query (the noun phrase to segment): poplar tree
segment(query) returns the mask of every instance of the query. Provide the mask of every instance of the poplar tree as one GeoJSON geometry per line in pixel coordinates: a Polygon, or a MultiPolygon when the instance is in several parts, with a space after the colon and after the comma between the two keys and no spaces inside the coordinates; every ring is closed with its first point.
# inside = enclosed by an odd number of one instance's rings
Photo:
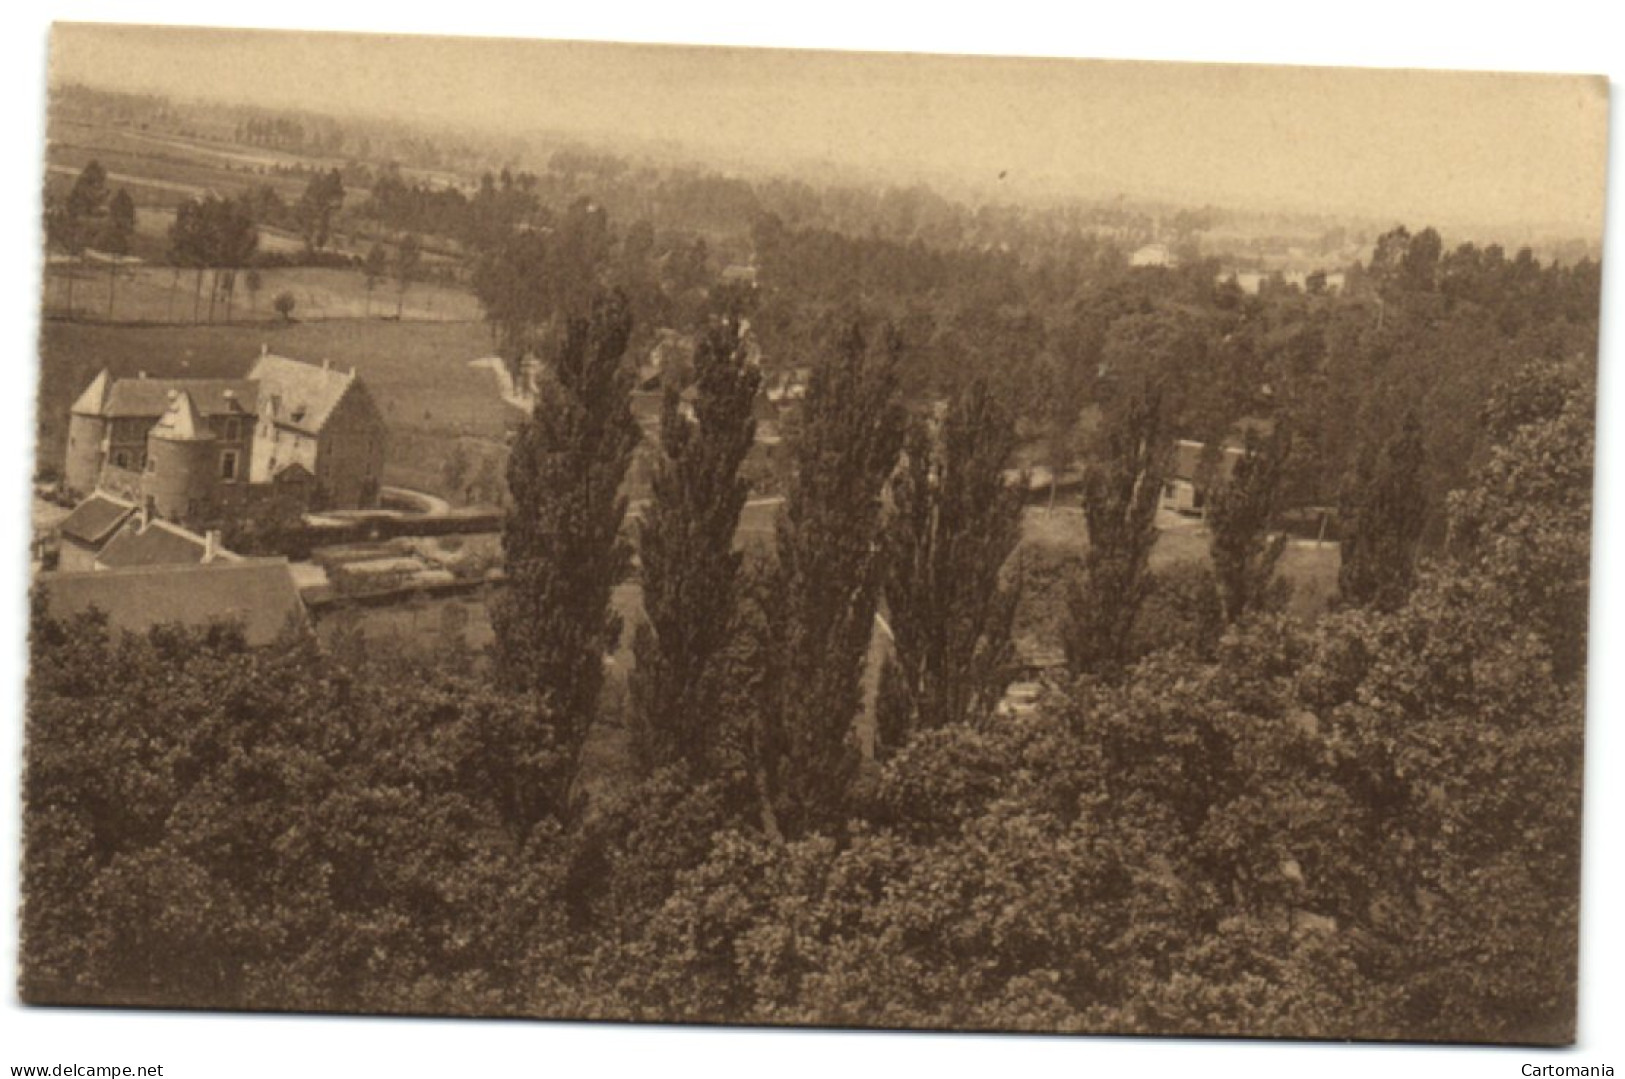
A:
{"type": "Polygon", "coordinates": [[[889,326],[878,349],[872,349],[860,325],[854,323],[810,377],[799,431],[791,450],[795,473],[776,526],[776,560],[766,614],[769,661],[761,745],[766,757],[770,815],[788,837],[842,825],[847,794],[859,760],[854,725],[861,703],[864,662],[873,631],[883,566],[880,548],[882,493],[898,458],[905,422],[896,391],[902,344],[889,326]]]}
{"type": "Polygon", "coordinates": [[[109,261],[108,316],[110,321],[113,313],[115,285],[121,259],[128,254],[136,229],[136,209],[133,201],[126,188],[120,187],[109,200],[107,220],[98,236],[98,245],[112,257],[109,261]]]}
{"type": "Polygon", "coordinates": [[[1097,458],[1084,470],[1082,501],[1088,541],[1081,578],[1069,589],[1065,641],[1068,664],[1074,673],[1113,674],[1127,662],[1130,637],[1141,606],[1152,584],[1148,558],[1157,538],[1155,516],[1166,474],[1169,445],[1163,417],[1163,395],[1159,382],[1143,383],[1107,417],[1097,458]]]}
{"type": "Polygon", "coordinates": [[[363,261],[362,268],[367,296],[364,317],[370,318],[370,309],[373,293],[380,281],[387,275],[389,268],[388,256],[381,244],[374,243],[363,261]]]}
{"type": "Polygon", "coordinates": [[[570,813],[566,800],[579,770],[581,752],[597,710],[606,659],[619,641],[621,620],[611,606],[611,593],[627,576],[632,548],[621,532],[628,502],[621,488],[641,433],[629,403],[635,375],[623,360],[632,322],[623,296],[612,294],[595,299],[588,316],[570,319],[549,377],[544,378],[531,415],[521,427],[510,452],[507,477],[511,500],[502,535],[507,587],[492,608],[497,672],[510,689],[538,693],[541,703],[539,718],[564,761],[565,791],[552,801],[555,813],[570,813]]]}
{"type": "Polygon", "coordinates": [[[1210,553],[1223,620],[1227,625],[1262,606],[1287,542],[1286,534],[1272,531],[1289,440],[1278,433],[1261,446],[1249,441],[1228,480],[1217,486],[1207,517],[1211,533],[1210,553]]]}
{"type": "Polygon", "coordinates": [[[892,511],[885,533],[886,574],[884,595],[894,650],[883,671],[877,717],[879,741],[888,750],[901,744],[913,730],[976,720],[991,715],[1008,683],[1014,654],[1012,628],[1018,589],[1006,576],[1006,565],[1020,540],[1022,491],[1006,477],[1006,468],[1017,443],[1013,418],[979,379],[953,399],[937,430],[922,420],[911,427],[902,464],[891,486],[892,511]]]}
{"type": "Polygon", "coordinates": [[[695,378],[689,395],[673,380],[667,383],[661,420],[660,453],[652,481],[652,497],[643,514],[638,534],[645,619],[634,640],[635,665],[630,681],[636,754],[644,771],[680,764],[697,780],[715,775],[718,726],[722,719],[719,656],[728,643],[742,556],[733,543],[749,486],[739,471],[754,441],[753,405],[762,375],[751,359],[739,318],[718,319],[705,330],[693,357],[695,378]]]}
{"type": "Polygon", "coordinates": [[[1368,442],[1362,451],[1340,497],[1341,539],[1341,562],[1338,581],[1341,600],[1347,604],[1394,610],[1408,597],[1415,579],[1416,557],[1426,519],[1427,501],[1424,485],[1425,454],[1420,423],[1414,413],[1407,413],[1398,432],[1378,448],[1368,442]]]}
{"type": "Polygon", "coordinates": [[[393,268],[397,290],[397,298],[396,321],[401,320],[404,304],[404,296],[420,272],[422,259],[421,243],[415,235],[408,234],[397,247],[393,268]]]}
{"type": "Polygon", "coordinates": [[[344,202],[346,195],[340,171],[335,168],[325,173],[319,171],[312,175],[295,210],[296,217],[308,254],[322,250],[329,242],[334,217],[344,202]]]}

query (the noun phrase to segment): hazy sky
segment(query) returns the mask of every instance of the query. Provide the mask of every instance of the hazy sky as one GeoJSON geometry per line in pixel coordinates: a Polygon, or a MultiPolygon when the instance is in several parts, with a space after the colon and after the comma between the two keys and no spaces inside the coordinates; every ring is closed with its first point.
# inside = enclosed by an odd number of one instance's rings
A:
{"type": "Polygon", "coordinates": [[[747,153],[763,162],[821,159],[861,166],[907,167],[990,185],[1003,170],[1015,184],[1096,196],[1109,193],[1357,213],[1410,222],[1560,225],[1590,239],[1601,234],[1607,123],[1607,83],[1580,77],[937,57],[915,55],[728,50],[469,39],[58,25],[53,38],[52,78],[264,104],[395,115],[500,130],[616,131],[641,139],[664,138],[747,153]]]}

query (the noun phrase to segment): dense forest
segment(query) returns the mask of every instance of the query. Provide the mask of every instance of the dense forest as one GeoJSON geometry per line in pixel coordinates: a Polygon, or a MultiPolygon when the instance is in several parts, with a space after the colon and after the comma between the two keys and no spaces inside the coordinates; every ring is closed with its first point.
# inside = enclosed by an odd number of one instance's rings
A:
{"type": "MultiPolygon", "coordinates": [[[[718,219],[749,212],[755,284],[723,283],[704,248],[661,249],[646,217],[619,232],[601,202],[544,207],[545,180],[516,175],[482,186],[460,219],[485,232],[471,277],[506,358],[544,357],[549,373],[507,459],[506,583],[489,656],[447,642],[407,654],[355,637],[324,645],[294,626],[277,646],[253,651],[232,627],[115,634],[96,615],[55,623],[35,603],[27,739],[23,993],[30,1001],[761,1023],[1554,1042],[1573,1035],[1598,266],[1553,264],[1395,228],[1340,289],[1275,285],[1248,295],[1209,262],[1132,269],[1116,245],[1086,236],[1005,246],[935,226],[919,207],[909,237],[786,218],[743,194],[718,219]],[[734,547],[761,379],[756,358],[811,368],[775,535],[764,547],[734,547]],[[1212,496],[1210,561],[1152,570],[1153,513],[1174,438],[1239,442],[1242,460],[1212,496]],[[696,335],[692,368],[666,388],[649,508],[631,525],[623,485],[640,433],[629,407],[637,335],[674,324],[696,335]],[[1037,458],[1077,469],[1085,558],[1057,568],[1026,563],[1009,469],[1037,458]],[[1343,551],[1338,602],[1311,620],[1283,613],[1282,519],[1302,506],[1334,508],[1343,551]],[[1016,671],[1011,628],[1022,594],[1038,588],[1057,606],[1068,658],[1032,711],[998,706],[1016,671]],[[583,747],[613,703],[633,731],[636,782],[595,789],[583,747]],[[892,635],[871,735],[859,738],[863,665],[880,615],[892,635]],[[602,658],[625,631],[636,638],[628,699],[611,702],[602,658]],[[609,596],[637,567],[644,617],[622,627],[609,596]]],[[[390,183],[373,186],[371,212],[429,231],[432,200],[390,183]]]]}

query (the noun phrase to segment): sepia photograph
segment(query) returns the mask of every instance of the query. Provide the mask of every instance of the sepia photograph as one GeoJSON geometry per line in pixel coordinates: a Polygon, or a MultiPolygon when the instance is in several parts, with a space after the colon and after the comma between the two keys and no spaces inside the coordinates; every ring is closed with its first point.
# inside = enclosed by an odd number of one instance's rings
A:
{"type": "Polygon", "coordinates": [[[372,1022],[507,1020],[506,1040],[559,1021],[636,1036],[645,1027],[1099,1036],[1518,1047],[1495,1068],[1571,1063],[1586,1005],[1581,954],[1587,758],[1597,741],[1592,590],[1609,140],[1609,75],[711,44],[59,21],[49,25],[34,143],[17,145],[33,215],[26,371],[27,573],[17,575],[16,884],[11,903],[15,1004],[32,1015],[290,1014],[372,1022]]]}

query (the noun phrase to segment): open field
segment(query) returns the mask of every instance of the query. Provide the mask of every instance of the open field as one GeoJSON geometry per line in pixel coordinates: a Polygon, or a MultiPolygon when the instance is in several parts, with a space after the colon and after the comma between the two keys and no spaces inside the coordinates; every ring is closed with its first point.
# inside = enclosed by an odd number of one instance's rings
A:
{"type": "MultiPolygon", "coordinates": [[[[336,319],[394,319],[399,295],[392,279],[381,279],[369,297],[364,276],[359,269],[297,267],[259,269],[263,284],[257,297],[252,297],[244,285],[244,272],[239,270],[232,312],[233,320],[279,319],[272,306],[277,294],[290,291],[297,301],[292,317],[301,322],[336,319]]],[[[198,284],[195,272],[163,266],[121,267],[113,284],[112,322],[189,322],[193,316],[193,297],[198,284]]],[[[481,313],[477,299],[465,289],[418,281],[405,292],[400,308],[403,321],[477,322],[481,313]]],[[[109,269],[89,261],[73,268],[72,303],[76,318],[108,321],[109,269]]],[[[45,309],[50,315],[67,315],[69,265],[52,263],[46,276],[45,309]]],[[[209,272],[204,272],[198,316],[207,319],[209,272]]],[[[215,318],[224,323],[224,299],[216,302],[215,318]]]]}
{"type": "MultiPolygon", "coordinates": [[[[226,176],[254,176],[255,182],[298,183],[276,170],[297,168],[316,169],[343,168],[351,158],[323,155],[115,125],[52,117],[48,129],[51,152],[61,157],[74,154],[99,156],[105,166],[111,159],[135,163],[134,171],[161,177],[165,168],[212,169],[226,176]]],[[[400,167],[403,177],[412,182],[426,182],[439,186],[467,186],[468,179],[451,172],[408,165],[400,167]]]]}
{"type": "Polygon", "coordinates": [[[233,167],[222,164],[125,153],[98,147],[52,144],[47,151],[48,183],[66,188],[91,159],[100,162],[107,172],[109,189],[126,188],[139,205],[172,207],[189,198],[200,198],[208,194],[232,198],[268,184],[287,202],[298,200],[305,182],[297,176],[263,173],[250,166],[233,167]]]}
{"type": "Polygon", "coordinates": [[[254,148],[229,149],[203,146],[188,141],[107,126],[57,122],[51,125],[46,154],[49,171],[70,179],[94,158],[108,171],[110,187],[131,186],[131,194],[144,204],[173,206],[181,200],[208,192],[229,197],[269,183],[285,201],[297,200],[305,185],[302,176],[276,172],[277,167],[322,167],[337,164],[254,148]]]}
{"type": "MultiPolygon", "coordinates": [[[[1291,540],[1279,563],[1278,574],[1293,587],[1287,611],[1309,621],[1323,614],[1336,593],[1340,558],[1339,547],[1334,541],[1318,545],[1312,541],[1291,540]]],[[[1031,506],[1024,511],[1022,546],[1052,561],[1082,556],[1087,545],[1081,511],[1074,506],[1059,506],[1053,511],[1031,506]]],[[[1205,563],[1209,556],[1209,532],[1200,522],[1165,513],[1159,521],[1161,530],[1150,557],[1153,570],[1165,570],[1183,563],[1205,563]]]]}
{"type": "Polygon", "coordinates": [[[399,323],[336,321],[318,322],[149,326],[46,322],[42,331],[37,430],[39,468],[60,468],[66,442],[67,413],[73,401],[103,366],[119,377],[133,377],[143,370],[155,377],[243,377],[264,346],[277,353],[309,361],[329,360],[342,367],[354,366],[376,398],[391,432],[384,480],[390,484],[440,491],[445,457],[459,441],[500,451],[506,430],[519,414],[498,397],[489,373],[469,367],[468,360],[490,352],[486,327],[476,322],[399,323]]]}
{"type": "MultiPolygon", "coordinates": [[[[178,203],[211,194],[229,199],[269,185],[287,206],[295,206],[304,192],[310,171],[346,167],[348,160],[104,125],[52,120],[46,152],[46,185],[53,194],[64,196],[79,173],[93,159],[107,170],[109,189],[126,188],[137,204],[138,220],[134,254],[154,260],[168,247],[167,233],[178,203]]],[[[341,217],[325,249],[345,254],[364,255],[374,237],[354,234],[341,217]]],[[[449,173],[407,167],[400,172],[408,181],[426,181],[438,187],[470,187],[464,179],[449,173]]],[[[261,224],[261,251],[295,251],[303,247],[301,239],[261,224]]],[[[422,258],[429,264],[447,261],[449,256],[433,241],[427,243],[422,258]]],[[[350,183],[345,204],[352,207],[367,198],[370,189],[350,183]]]]}
{"type": "MultiPolygon", "coordinates": [[[[94,159],[106,169],[109,190],[127,189],[137,205],[137,228],[131,253],[154,262],[168,250],[168,233],[178,203],[211,195],[232,198],[269,185],[287,206],[297,204],[306,186],[308,172],[292,171],[344,167],[344,161],[257,147],[238,146],[115,127],[53,121],[46,151],[46,186],[53,195],[64,197],[83,168],[94,159]]],[[[327,251],[362,256],[371,245],[371,238],[354,234],[340,222],[326,244],[327,251]]],[[[296,252],[304,247],[300,237],[263,224],[259,225],[261,252],[296,252]]],[[[353,206],[367,197],[368,189],[351,185],[347,190],[347,204],[353,206]]],[[[431,245],[423,254],[425,263],[445,262],[448,256],[431,245]]],[[[435,183],[456,185],[456,178],[437,173],[435,183]]]]}
{"type": "MultiPolygon", "coordinates": [[[[145,240],[145,246],[154,251],[151,258],[155,260],[167,252],[170,244],[169,235],[174,223],[176,214],[173,208],[157,206],[137,206],[136,243],[140,246],[145,240]]],[[[304,247],[303,239],[297,235],[263,224],[257,226],[258,236],[257,251],[281,254],[292,254],[302,251],[304,247]]]]}
{"type": "MultiPolygon", "coordinates": [[[[1023,509],[1022,545],[1046,549],[1062,554],[1082,554],[1087,545],[1082,514],[1074,497],[1051,510],[1036,506],[1023,509]]],[[[1167,514],[1159,516],[1159,536],[1151,555],[1151,565],[1157,569],[1193,559],[1206,559],[1208,551],[1207,531],[1198,522],[1167,514]]]]}

